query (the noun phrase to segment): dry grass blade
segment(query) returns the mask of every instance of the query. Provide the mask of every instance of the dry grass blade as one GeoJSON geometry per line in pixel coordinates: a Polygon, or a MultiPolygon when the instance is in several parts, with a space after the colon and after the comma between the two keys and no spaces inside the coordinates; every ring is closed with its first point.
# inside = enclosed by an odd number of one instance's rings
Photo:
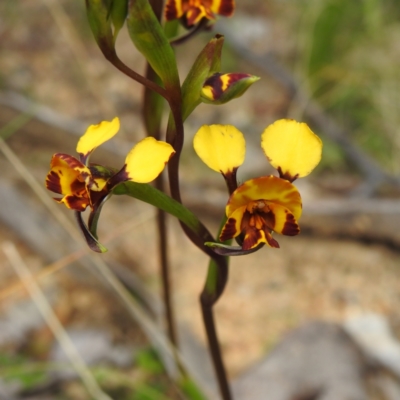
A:
{"type": "MultiPolygon", "coordinates": [[[[117,113],[115,108],[112,102],[106,101],[107,97],[102,95],[99,91],[99,87],[101,87],[101,83],[93,78],[93,74],[88,71],[87,67],[90,61],[88,54],[81,40],[73,23],[59,1],[47,0],[42,0],[45,5],[48,9],[59,29],[61,33],[64,37],[83,76],[89,91],[94,100],[100,105],[100,112],[103,113],[116,115],[117,113]]],[[[123,128],[119,131],[123,134],[123,128]]]]}
{"type": "Polygon", "coordinates": [[[61,346],[76,372],[77,372],[86,388],[93,398],[100,400],[112,400],[109,396],[101,390],[99,386],[69,337],[64,328],[50,306],[44,294],[35,280],[28,267],[26,266],[16,248],[11,242],[5,242],[2,246],[2,250],[8,259],[11,265],[25,286],[32,299],[35,303],[39,311],[61,346]]]}

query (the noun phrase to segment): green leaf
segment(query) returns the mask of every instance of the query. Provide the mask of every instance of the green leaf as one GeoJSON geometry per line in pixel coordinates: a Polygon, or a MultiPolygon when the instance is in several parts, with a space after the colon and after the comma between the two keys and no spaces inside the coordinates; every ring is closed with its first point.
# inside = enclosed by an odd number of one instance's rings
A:
{"type": "Polygon", "coordinates": [[[86,0],[87,15],[90,27],[97,43],[100,48],[103,52],[107,52],[114,49],[114,42],[111,23],[109,16],[112,4],[111,1],[113,0],[86,0]]]}
{"type": "Polygon", "coordinates": [[[127,25],[130,36],[132,41],[138,50],[142,53],[154,70],[160,77],[164,85],[167,90],[172,88],[176,89],[180,88],[179,77],[174,52],[163,30],[148,1],[149,0],[135,0],[129,2],[127,25]]]}
{"type": "Polygon", "coordinates": [[[113,33],[114,43],[115,43],[117,37],[120,30],[123,26],[125,22],[127,16],[128,10],[128,0],[113,0],[111,10],[111,17],[114,28],[114,35],[113,33]]]}
{"type": "MultiPolygon", "coordinates": [[[[155,137],[156,139],[160,139],[160,129],[164,108],[164,98],[157,93],[150,89],[146,87],[144,96],[143,105],[143,116],[144,122],[146,129],[147,135],[155,137]]],[[[161,82],[159,77],[149,65],[147,67],[146,78],[147,78],[161,86],[161,82]]]]}
{"type": "Polygon", "coordinates": [[[201,98],[200,96],[203,85],[207,78],[220,70],[221,58],[221,54],[224,41],[224,36],[220,35],[216,35],[204,48],[199,54],[187,76],[182,86],[182,117],[184,121],[201,102],[201,98]]]}
{"type": "Polygon", "coordinates": [[[128,195],[137,199],[143,201],[156,207],[174,216],[184,223],[189,228],[198,235],[202,235],[201,224],[197,217],[194,214],[181,204],[162,192],[148,184],[138,183],[129,181],[120,184],[113,189],[113,194],[120,195],[128,195]]]}

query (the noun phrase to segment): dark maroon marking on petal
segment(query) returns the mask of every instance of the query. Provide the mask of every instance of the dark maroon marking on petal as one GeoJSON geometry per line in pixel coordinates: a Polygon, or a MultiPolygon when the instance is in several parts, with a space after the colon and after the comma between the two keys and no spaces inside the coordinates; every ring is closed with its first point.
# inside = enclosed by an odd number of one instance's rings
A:
{"type": "Polygon", "coordinates": [[[46,188],[51,191],[55,193],[62,194],[61,189],[60,177],[59,176],[55,171],[50,171],[46,178],[46,188]]]}
{"type": "Polygon", "coordinates": [[[84,197],[72,196],[65,196],[64,201],[68,206],[69,208],[74,210],[77,211],[85,211],[86,209],[90,204],[89,203],[89,199],[84,197]]]}
{"type": "Polygon", "coordinates": [[[82,164],[87,165],[88,163],[88,159],[91,154],[92,154],[93,150],[90,150],[89,152],[85,154],[81,153],[77,153],[79,154],[79,160],[82,164]]]}
{"type": "Polygon", "coordinates": [[[261,231],[257,229],[248,227],[245,232],[245,236],[242,245],[242,249],[245,250],[249,250],[254,246],[259,243],[262,238],[261,231]]]}
{"type": "Polygon", "coordinates": [[[74,157],[67,154],[58,153],[58,154],[54,155],[56,156],[60,159],[66,162],[68,166],[72,169],[76,169],[77,168],[81,169],[87,167],[83,163],[74,157]]]}
{"type": "Polygon", "coordinates": [[[266,239],[269,245],[273,248],[280,248],[280,246],[278,242],[273,238],[271,232],[268,230],[266,230],[264,231],[266,239]]]}
{"type": "Polygon", "coordinates": [[[165,6],[165,17],[167,21],[170,21],[178,18],[178,11],[176,6],[176,2],[180,0],[168,0],[167,4],[165,6]]]}
{"type": "Polygon", "coordinates": [[[300,229],[299,226],[295,220],[293,214],[292,214],[286,210],[286,219],[282,232],[283,235],[292,236],[298,235],[300,233],[300,229]]]}
{"type": "Polygon", "coordinates": [[[226,182],[229,192],[230,195],[236,190],[238,186],[237,181],[237,175],[238,167],[232,169],[232,171],[228,171],[225,173],[222,171],[219,172],[223,175],[223,176],[226,182]]]}
{"type": "Polygon", "coordinates": [[[222,88],[223,84],[221,77],[222,73],[215,73],[206,80],[203,86],[210,86],[212,89],[213,99],[219,99],[221,96],[223,92],[222,88]]]}
{"type": "Polygon", "coordinates": [[[231,16],[233,13],[235,7],[234,0],[221,0],[221,3],[219,7],[218,14],[225,16],[231,16]]]}
{"type": "Polygon", "coordinates": [[[224,227],[218,239],[222,242],[233,238],[237,236],[240,232],[237,232],[236,227],[236,220],[233,218],[229,218],[224,227]]]}
{"type": "Polygon", "coordinates": [[[290,182],[292,182],[298,178],[299,174],[296,174],[294,177],[289,174],[288,172],[284,173],[283,172],[280,166],[279,168],[278,166],[277,170],[281,179],[284,179],[290,182]]]}
{"type": "Polygon", "coordinates": [[[130,180],[129,174],[127,173],[126,168],[126,163],[121,169],[108,180],[105,190],[110,191],[117,185],[120,183],[130,180]]]}
{"type": "Polygon", "coordinates": [[[86,185],[85,183],[77,179],[70,184],[71,193],[81,195],[85,193],[87,193],[86,185]]]}
{"type": "Polygon", "coordinates": [[[273,230],[274,227],[276,222],[275,215],[272,211],[271,211],[267,213],[259,211],[259,215],[261,216],[264,221],[265,225],[268,229],[273,230]]]}
{"type": "Polygon", "coordinates": [[[251,75],[246,73],[229,73],[229,81],[228,83],[229,85],[233,83],[242,79],[248,78],[252,76],[251,75]]]}
{"type": "Polygon", "coordinates": [[[106,189],[101,190],[103,191],[89,191],[89,196],[94,209],[102,200],[103,199],[109,194],[109,191],[106,189]]]}
{"type": "Polygon", "coordinates": [[[194,11],[192,12],[190,17],[188,19],[188,12],[186,12],[186,22],[189,27],[195,24],[194,23],[194,22],[198,16],[201,12],[200,8],[196,7],[192,7],[192,8],[194,11]]]}

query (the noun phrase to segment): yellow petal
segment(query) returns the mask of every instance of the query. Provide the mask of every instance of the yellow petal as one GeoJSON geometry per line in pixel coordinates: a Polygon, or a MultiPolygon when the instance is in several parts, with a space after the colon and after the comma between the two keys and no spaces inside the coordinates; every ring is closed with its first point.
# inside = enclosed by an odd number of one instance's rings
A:
{"type": "Polygon", "coordinates": [[[289,209],[285,207],[280,204],[274,203],[269,203],[268,201],[268,206],[270,210],[274,216],[273,221],[273,225],[269,227],[271,230],[284,235],[290,236],[294,236],[300,233],[300,229],[296,219],[289,209]]]}
{"type": "Polygon", "coordinates": [[[128,154],[125,161],[125,170],[128,176],[128,179],[139,183],[147,183],[152,181],[161,173],[169,159],[175,152],[171,145],[162,141],[158,141],[152,137],[149,137],[142,140],[134,146],[132,150],[128,154]]]}
{"type": "Polygon", "coordinates": [[[300,218],[302,211],[302,206],[300,194],[295,186],[286,180],[273,176],[267,176],[249,180],[245,182],[233,192],[226,207],[226,214],[228,217],[233,214],[235,210],[245,205],[247,206],[251,201],[260,200],[266,200],[269,206],[271,203],[282,206],[290,211],[293,215],[296,221],[300,218]]]}
{"type": "Polygon", "coordinates": [[[219,238],[222,242],[233,238],[237,236],[241,233],[241,225],[243,216],[246,210],[246,205],[236,209],[229,215],[227,220],[222,230],[219,238]]]}
{"type": "Polygon", "coordinates": [[[235,8],[235,4],[234,0],[213,0],[211,3],[211,10],[216,14],[222,15],[225,16],[230,16],[232,15],[235,8]]]}
{"type": "Polygon", "coordinates": [[[193,145],[197,154],[206,165],[210,168],[225,175],[237,168],[244,162],[245,154],[245,140],[242,133],[232,125],[203,125],[195,135],[193,145]]]}
{"type": "Polygon", "coordinates": [[[54,192],[65,195],[73,194],[77,191],[82,191],[85,186],[85,180],[92,175],[91,174],[90,170],[76,158],[66,154],[58,153],[53,155],[50,166],[51,169],[46,178],[46,188],[54,192]]]}
{"type": "Polygon", "coordinates": [[[76,150],[80,154],[84,157],[86,157],[96,148],[113,137],[118,131],[120,127],[120,122],[118,116],[111,121],[103,121],[97,125],[93,125],[89,126],[85,133],[78,142],[76,150]]]}
{"type": "Polygon", "coordinates": [[[322,142],[318,136],[313,133],[307,124],[287,119],[281,119],[266,128],[262,134],[262,140],[261,145],[271,165],[278,170],[282,178],[292,181],[297,178],[306,176],[314,169],[321,159],[322,147],[322,142]]]}

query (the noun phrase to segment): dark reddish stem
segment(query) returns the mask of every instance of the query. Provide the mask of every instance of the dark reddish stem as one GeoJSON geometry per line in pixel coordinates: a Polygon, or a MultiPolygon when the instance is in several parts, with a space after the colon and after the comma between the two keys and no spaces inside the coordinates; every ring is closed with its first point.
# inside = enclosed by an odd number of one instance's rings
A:
{"type": "Polygon", "coordinates": [[[154,82],[139,74],[130,68],[120,60],[116,53],[113,49],[107,49],[101,48],[103,54],[108,61],[115,67],[127,76],[151,90],[157,93],[168,101],[168,92],[163,88],[154,82]]]}
{"type": "MultiPolygon", "coordinates": [[[[172,344],[177,348],[178,342],[172,302],[172,289],[170,275],[170,269],[168,253],[168,241],[166,215],[164,211],[157,209],[157,224],[158,240],[159,258],[160,272],[162,287],[162,296],[164,301],[165,313],[168,336],[172,344]]],[[[158,94],[145,87],[143,107],[143,114],[144,122],[148,136],[152,136],[158,140],[162,139],[160,130],[163,107],[162,100],[158,96],[158,94]]],[[[146,71],[146,78],[153,82],[157,82],[158,76],[148,63],[146,71]]],[[[165,183],[162,174],[155,181],[156,188],[165,193],[165,183]]]]}
{"type": "MultiPolygon", "coordinates": [[[[203,244],[207,241],[216,241],[204,226],[201,227],[201,232],[197,235],[181,223],[182,229],[191,241],[214,260],[217,267],[217,279],[216,286],[211,294],[205,286],[200,298],[203,319],[210,351],[220,390],[223,400],[232,400],[226,372],[223,361],[215,324],[213,312],[213,306],[221,295],[227,282],[228,274],[228,265],[225,257],[218,255],[203,244]]],[[[184,131],[183,126],[181,102],[180,92],[171,94],[169,103],[174,121],[174,125],[170,124],[167,134],[167,141],[172,144],[176,152],[173,158],[169,161],[168,166],[171,196],[176,200],[181,202],[180,188],[179,183],[179,167],[180,155],[183,145],[184,131]],[[175,103],[174,99],[178,100],[175,103]]]]}

